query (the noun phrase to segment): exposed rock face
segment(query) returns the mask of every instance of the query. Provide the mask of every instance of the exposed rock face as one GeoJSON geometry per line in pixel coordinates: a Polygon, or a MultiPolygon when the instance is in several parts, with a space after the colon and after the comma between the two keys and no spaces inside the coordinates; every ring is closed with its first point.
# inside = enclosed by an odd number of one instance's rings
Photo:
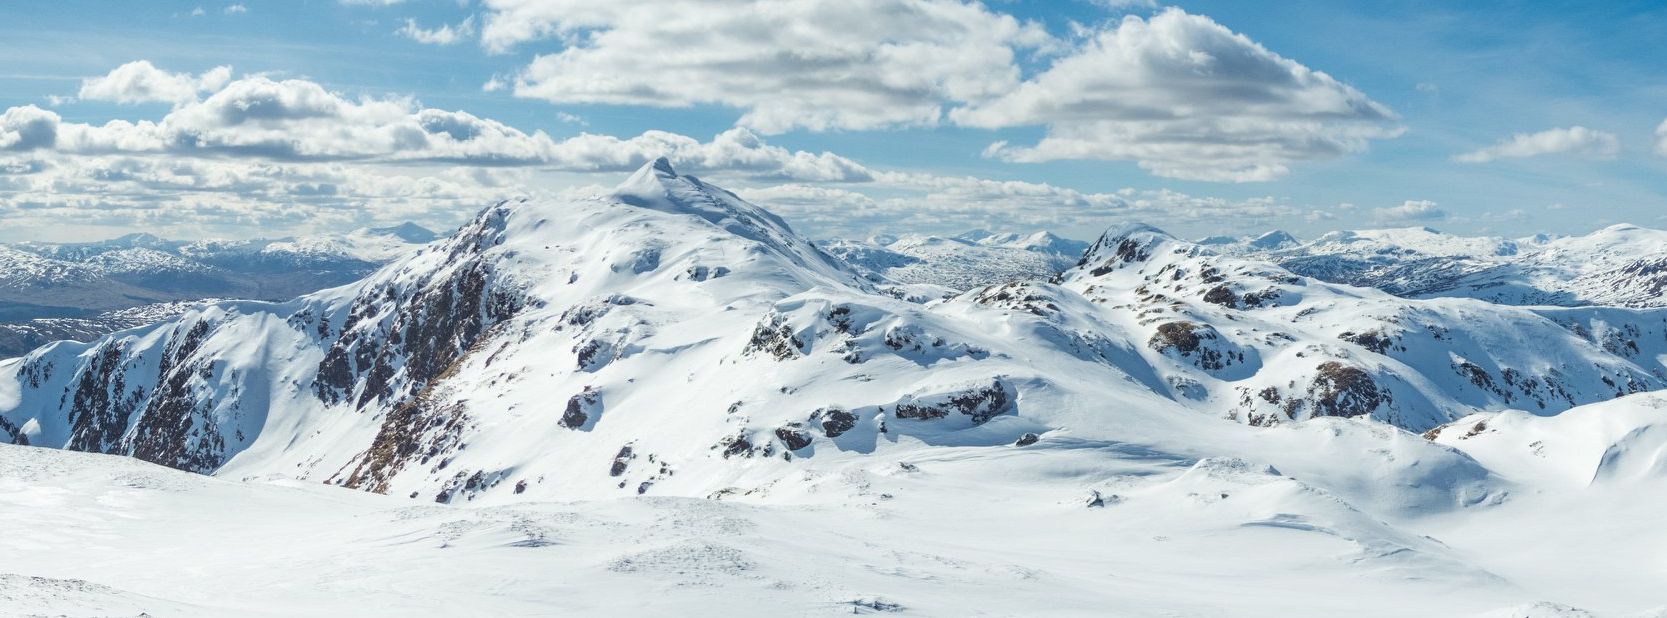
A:
{"type": "Polygon", "coordinates": [[[771,315],[759,323],[755,329],[743,352],[745,354],[759,354],[768,356],[777,360],[789,360],[800,357],[803,353],[804,345],[789,326],[778,316],[771,315]]]}
{"type": "Polygon", "coordinates": [[[367,288],[356,298],[336,339],[319,365],[314,385],[318,398],[327,405],[351,401],[359,409],[376,402],[393,403],[440,377],[492,326],[516,315],[528,302],[513,286],[495,285],[493,260],[483,252],[502,241],[507,210],[503,204],[487,211],[443,245],[449,265],[436,273],[420,273],[417,286],[391,281],[367,288]]]}
{"type": "Polygon", "coordinates": [[[1225,345],[1220,334],[1212,326],[1186,321],[1178,321],[1160,324],[1148,342],[1150,348],[1161,353],[1172,354],[1186,360],[1207,371],[1218,371],[1245,361],[1244,352],[1225,345]]]}
{"type": "Polygon", "coordinates": [[[804,430],[802,425],[796,423],[778,428],[774,432],[776,436],[785,446],[787,450],[794,451],[802,449],[810,445],[812,440],[810,433],[804,430]]]}
{"type": "Polygon", "coordinates": [[[561,427],[571,429],[587,429],[602,412],[602,401],[601,394],[587,387],[585,391],[569,398],[563,413],[558,423],[561,427]]]}
{"type": "Polygon", "coordinates": [[[993,378],[988,383],[971,385],[964,388],[944,393],[910,396],[893,405],[893,414],[900,419],[923,420],[943,419],[953,413],[965,416],[975,425],[980,425],[997,415],[1011,410],[1012,397],[1009,386],[1003,383],[1000,378],[993,378]]]}
{"type": "Polygon", "coordinates": [[[450,466],[448,455],[460,449],[465,431],[474,423],[461,405],[435,405],[428,396],[420,395],[395,407],[385,418],[369,449],[356,458],[356,465],[343,477],[334,475],[329,481],[348,487],[359,488],[386,494],[391,479],[410,465],[433,465],[432,471],[437,472],[450,466]]]}
{"type": "Polygon", "coordinates": [[[1362,369],[1333,361],[1324,363],[1318,367],[1309,392],[1312,397],[1313,414],[1317,416],[1332,416],[1349,417],[1369,414],[1391,401],[1390,393],[1380,389],[1369,373],[1362,369]]]}
{"type": "Polygon", "coordinates": [[[844,410],[836,408],[819,410],[818,413],[812,415],[813,420],[818,417],[822,419],[821,426],[826,436],[830,438],[836,438],[854,428],[858,419],[856,415],[844,410]]]}

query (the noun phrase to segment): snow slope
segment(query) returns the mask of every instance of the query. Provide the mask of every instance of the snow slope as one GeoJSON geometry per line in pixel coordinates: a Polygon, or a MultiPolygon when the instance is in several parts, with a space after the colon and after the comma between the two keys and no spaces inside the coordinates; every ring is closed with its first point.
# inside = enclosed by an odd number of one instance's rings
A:
{"type": "Polygon", "coordinates": [[[1655,413],[1604,414],[1605,406],[1643,406],[1667,376],[1667,313],[1651,309],[1506,307],[1468,299],[1415,300],[1301,277],[1263,261],[1220,253],[1141,225],[1110,230],[1055,278],[977,287],[947,299],[911,303],[794,233],[780,218],[658,160],[603,195],[566,203],[498,203],[453,234],[354,283],[283,302],[223,301],[89,343],[58,342],[0,364],[0,436],[19,444],[117,454],[211,476],[183,475],[126,459],[8,446],[0,449],[0,514],[9,521],[0,598],[93,614],[141,610],[188,615],[341,613],[416,615],[642,612],[761,615],[884,612],[920,615],[1459,615],[1566,604],[1619,615],[1660,607],[1660,533],[1633,519],[1595,518],[1619,532],[1573,527],[1580,504],[1612,507],[1616,517],[1638,517],[1660,502],[1627,497],[1663,478],[1655,413]],[[1547,482],[1511,446],[1539,435],[1588,436],[1565,447],[1604,483],[1547,482]],[[1540,513],[1572,526],[1535,548],[1540,513]],[[1503,418],[1500,443],[1463,424],[1503,418]]]}
{"type": "Polygon", "coordinates": [[[944,447],[901,450],[835,462],[810,461],[794,478],[702,498],[639,496],[586,500],[442,505],[294,481],[201,477],[120,457],[0,445],[0,515],[8,524],[0,543],[0,596],[7,615],[283,616],[644,615],[806,616],[868,614],[911,616],[1297,616],[1660,615],[1663,536],[1654,522],[1663,496],[1629,481],[1612,489],[1570,488],[1538,493],[1497,479],[1458,453],[1364,419],[1318,419],[1267,430],[1236,448],[1309,464],[1286,469],[1243,458],[1183,459],[1136,444],[1067,442],[1018,448],[944,447]],[[1447,482],[1455,473],[1501,497],[1437,510],[1394,509],[1359,500],[1366,491],[1407,495],[1447,482]],[[1595,614],[1520,613],[1561,607],[1595,614]],[[1370,476],[1369,490],[1338,479],[1370,476]]]}

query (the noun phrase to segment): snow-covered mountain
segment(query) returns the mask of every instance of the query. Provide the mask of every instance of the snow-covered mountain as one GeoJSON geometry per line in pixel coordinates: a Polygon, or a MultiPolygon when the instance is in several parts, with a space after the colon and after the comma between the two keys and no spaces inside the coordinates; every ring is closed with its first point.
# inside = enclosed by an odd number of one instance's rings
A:
{"type": "Polygon", "coordinates": [[[356,606],[335,594],[399,587],[382,610],[391,615],[593,610],[605,604],[662,612],[1009,614],[1467,615],[1546,600],[1635,613],[1667,602],[1650,590],[1662,534],[1589,509],[1661,506],[1624,497],[1664,481],[1656,427],[1667,424],[1657,391],[1667,385],[1667,309],[1509,306],[1462,298],[1413,299],[1304,277],[1252,256],[1228,254],[1139,225],[1109,230],[1057,275],[976,286],[947,298],[911,302],[891,293],[895,280],[826,253],[773,215],[660,159],[601,196],[567,202],[502,202],[458,230],[354,283],[281,302],[225,301],[86,343],[58,342],[0,364],[0,439],[18,444],[123,455],[220,478],[206,479],[89,455],[0,447],[0,494],[40,506],[8,527],[8,539],[30,539],[70,512],[112,523],[94,545],[98,560],[65,563],[62,553],[1,539],[43,582],[0,579],[0,596],[44,589],[74,607],[159,608],[186,615],[329,612],[356,606]],[[122,556],[178,555],[235,596],[205,597],[126,565],[122,556]],[[273,555],[279,543],[309,585],[274,591],[226,561],[273,555]],[[240,536],[206,522],[203,510],[232,501],[261,505],[240,536]],[[1568,473],[1606,481],[1581,484],[1521,473],[1538,447],[1568,473]],[[1568,522],[1570,538],[1525,545],[1534,521],[1568,522]],[[447,576],[401,580],[389,564],[446,565],[447,576]],[[557,588],[546,578],[502,579],[503,570],[568,573],[557,588]],[[69,575],[118,579],[121,587],[79,585],[69,575]],[[136,501],[127,518],[102,513],[136,501]]]}
{"type": "Polygon", "coordinates": [[[1321,416],[1367,416],[1417,432],[1481,411],[1518,407],[1544,414],[1667,385],[1667,312],[1621,309],[1520,309],[1458,299],[1418,301],[1301,278],[1267,263],[1221,255],[1142,225],[1109,232],[1054,281],[1006,282],[924,305],[891,298],[855,270],[796,235],[776,217],[698,179],[677,175],[663,161],[644,168],[610,194],[568,204],[504,203],[487,210],[455,234],[356,283],[282,303],[228,302],[192,310],[175,320],[84,344],[57,343],[6,365],[4,431],[16,442],[125,454],[187,470],[239,474],[280,473],[381,492],[437,497],[512,495],[509,482],[538,495],[592,495],[627,489],[701,495],[721,489],[740,470],[779,476],[793,458],[866,452],[900,440],[963,445],[1007,445],[1033,434],[1126,439],[1130,423],[1156,430],[1156,411],[1263,426],[1321,416]],[[576,459],[619,460],[620,469],[556,473],[576,459]],[[1117,401],[1140,421],[1111,422],[1093,401],[1117,401]],[[725,459],[771,458],[777,464],[737,467],[725,459]]]}
{"type": "Polygon", "coordinates": [[[1243,250],[1236,253],[1271,260],[1296,273],[1328,281],[1375,288],[1411,298],[1452,297],[1474,298],[1502,304],[1527,305],[1667,307],[1667,232],[1628,225],[1615,225],[1583,236],[1561,237],[1538,236],[1518,239],[1455,236],[1427,228],[1414,228],[1335,232],[1298,246],[1243,250]]]}
{"type": "Polygon", "coordinates": [[[1301,246],[1302,242],[1294,236],[1282,230],[1272,230],[1258,235],[1242,237],[1224,236],[1211,236],[1198,240],[1197,244],[1208,246],[1220,253],[1241,254],[1287,249],[1301,246]]]}
{"type": "Polygon", "coordinates": [[[1089,243],[1059,237],[1044,231],[1027,235],[994,233],[986,230],[975,230],[952,237],[914,235],[872,237],[864,241],[842,240],[822,241],[818,245],[873,281],[905,284],[920,292],[955,292],[992,284],[1047,278],[1068,268],[1081,256],[1089,243]]]}
{"type": "Polygon", "coordinates": [[[181,303],[219,298],[241,298],[279,300],[361,279],[381,265],[436,239],[434,234],[412,223],[395,227],[356,230],[345,235],[266,240],[172,242],[149,234],[133,234],[106,241],[83,243],[25,242],[0,247],[0,358],[18,355],[54,338],[90,338],[139,324],[132,317],[177,314],[181,303]]]}

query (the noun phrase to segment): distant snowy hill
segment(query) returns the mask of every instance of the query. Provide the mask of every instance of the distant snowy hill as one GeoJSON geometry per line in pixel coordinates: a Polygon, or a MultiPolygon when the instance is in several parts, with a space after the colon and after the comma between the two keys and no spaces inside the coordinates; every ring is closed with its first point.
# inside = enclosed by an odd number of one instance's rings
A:
{"type": "Polygon", "coordinates": [[[182,303],[218,298],[281,299],[358,280],[389,261],[435,239],[433,232],[410,223],[395,227],[357,230],[344,235],[271,240],[171,242],[149,234],[133,234],[110,240],[85,243],[48,243],[26,242],[0,246],[0,358],[21,354],[45,341],[65,337],[85,339],[143,323],[133,321],[133,315],[167,316],[182,303]]]}
{"type": "Polygon", "coordinates": [[[1667,307],[1667,232],[1618,224],[1583,236],[1557,238],[1541,236],[1518,239],[1455,236],[1424,228],[1335,232],[1298,246],[1243,250],[1235,252],[1270,260],[1298,274],[1333,282],[1376,288],[1411,298],[1464,297],[1505,304],[1528,305],[1667,307]]]}
{"type": "Polygon", "coordinates": [[[1037,232],[1029,235],[998,234],[984,230],[976,230],[953,237],[913,235],[875,237],[865,241],[837,240],[818,242],[820,247],[839,258],[874,281],[941,286],[957,292],[985,285],[1050,277],[1072,266],[1087,247],[1089,243],[1062,238],[1047,232],[1037,232]]]}

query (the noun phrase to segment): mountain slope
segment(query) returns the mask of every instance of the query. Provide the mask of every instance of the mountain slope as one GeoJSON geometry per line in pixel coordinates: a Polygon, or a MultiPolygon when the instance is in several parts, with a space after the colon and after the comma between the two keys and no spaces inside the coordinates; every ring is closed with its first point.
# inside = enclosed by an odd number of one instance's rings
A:
{"type": "Polygon", "coordinates": [[[1663,478],[1660,402],[1627,392],[1663,388],[1667,311],[1615,308],[1503,307],[1468,299],[1417,300],[1305,278],[1263,261],[1219,253],[1142,225],[1110,230],[1054,279],[998,283],[929,302],[908,302],[796,234],[779,218],[657,160],[606,194],[562,203],[508,202],[489,207],[455,233],[352,283],[283,302],[221,301],[87,343],[58,342],[0,364],[0,438],[19,444],[122,455],[216,477],[188,476],[121,459],[0,444],[0,547],[23,578],[0,574],[0,600],[98,612],[329,614],[370,604],[387,615],[582,612],[623,605],[653,613],[1200,614],[1465,615],[1548,600],[1622,613],[1657,607],[1661,532],[1647,525],[1663,478]],[[1560,465],[1602,482],[1564,483],[1518,474],[1530,436],[1560,465]],[[245,505],[245,517],[225,518],[225,504],[245,505]],[[504,574],[562,572],[560,580],[504,574]]]}
{"type": "MultiPolygon", "coordinates": [[[[1544,414],[1663,385],[1667,322],[1661,312],[1581,309],[1533,311],[1462,300],[1418,301],[1303,279],[1271,265],[1214,253],[1146,227],[1110,231],[1056,281],[989,286],[926,305],[895,299],[764,211],[659,161],[607,194],[567,204],[505,203],[489,208],[457,233],[354,284],[281,303],[225,302],[88,344],[57,343],[0,366],[0,431],[13,442],[131,455],[178,468],[236,476],[277,474],[427,500],[515,501],[518,496],[599,496],[648,492],[699,496],[791,478],[800,460],[843,461],[893,449],[1000,446],[1058,439],[1135,442],[1190,460],[1242,449],[1244,424],[1268,426],[1324,416],[1366,416],[1418,432],[1479,411],[1521,406],[1544,414]]],[[[1463,502],[1449,484],[1435,501],[1463,502]]]]}

